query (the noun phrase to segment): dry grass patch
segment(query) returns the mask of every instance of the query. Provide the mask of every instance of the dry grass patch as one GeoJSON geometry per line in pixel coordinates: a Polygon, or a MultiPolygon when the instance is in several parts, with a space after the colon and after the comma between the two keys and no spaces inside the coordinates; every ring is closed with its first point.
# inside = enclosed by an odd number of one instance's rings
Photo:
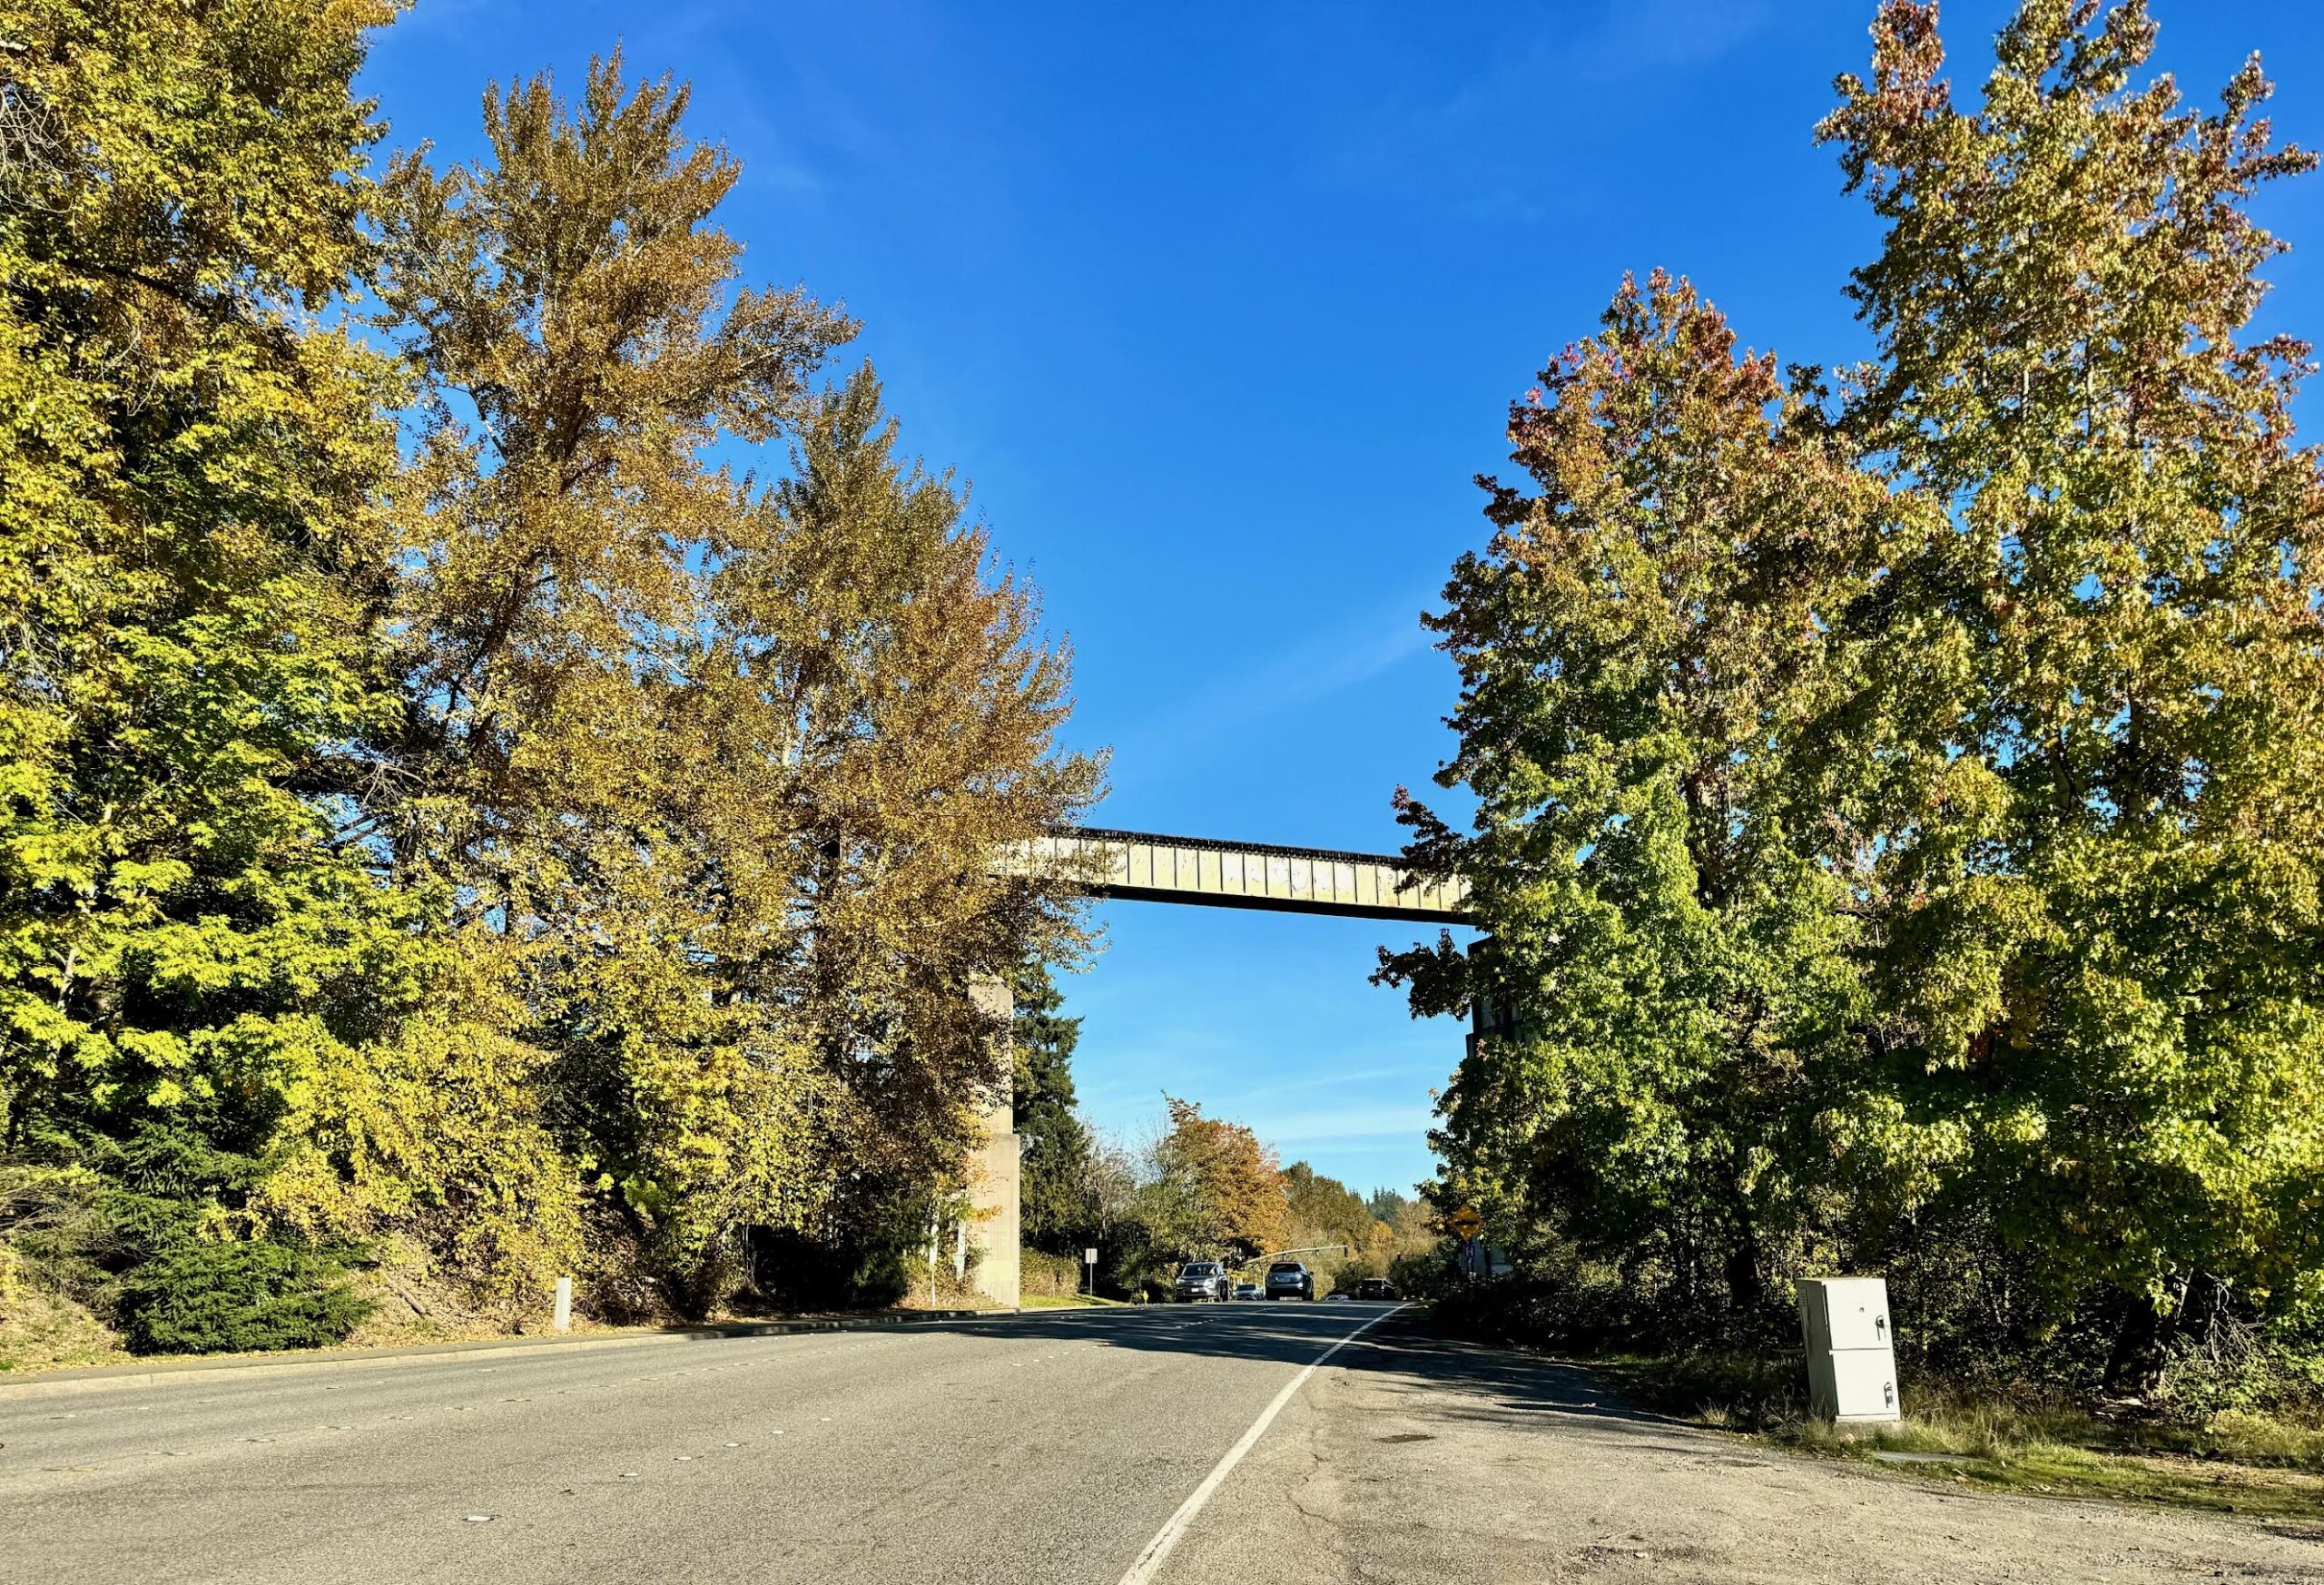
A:
{"type": "Polygon", "coordinates": [[[1847,1459],[1905,1478],[2051,1496],[2137,1501],[2297,1521],[2324,1519],[2324,1422],[2233,1409],[2187,1422],[2102,1417],[2069,1404],[2034,1400],[2017,1402],[1950,1384],[1905,1384],[1905,1416],[1898,1426],[1837,1428],[1807,1414],[1801,1362],[1724,1354],[1584,1362],[1616,1382],[1633,1401],[1709,1425],[1816,1456],[1847,1459]],[[1883,1453],[1919,1455],[1906,1460],[1882,1459],[1883,1453]]]}
{"type": "Polygon", "coordinates": [[[82,1306],[21,1284],[6,1295],[5,1307],[0,1307],[0,1373],[19,1373],[119,1363],[130,1359],[118,1334],[82,1306]]]}

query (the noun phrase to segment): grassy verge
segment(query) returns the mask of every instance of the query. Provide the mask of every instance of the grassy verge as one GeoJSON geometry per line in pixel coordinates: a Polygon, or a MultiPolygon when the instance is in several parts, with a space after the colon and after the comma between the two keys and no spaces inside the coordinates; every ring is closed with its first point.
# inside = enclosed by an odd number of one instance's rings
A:
{"type": "MultiPolygon", "coordinates": [[[[544,1314],[519,1324],[508,1318],[447,1311],[431,1313],[384,1305],[338,1344],[258,1353],[230,1350],[206,1354],[131,1354],[118,1335],[81,1306],[29,1291],[18,1291],[0,1313],[0,1383],[54,1371],[101,1366],[169,1366],[198,1360],[254,1362],[371,1353],[443,1344],[509,1342],[548,1335],[544,1314]]],[[[932,1306],[907,1300],[890,1310],[834,1309],[804,1312],[717,1310],[706,1324],[843,1320],[927,1311],[932,1306]]],[[[569,1337],[644,1332],[686,1324],[675,1318],[612,1324],[576,1314],[569,1337]]],[[[979,1310],[1002,1314],[1008,1308],[976,1295],[940,1295],[934,1311],[979,1310]]],[[[1029,1305],[1094,1302],[1027,1300],[1029,1305]]]]}
{"type": "Polygon", "coordinates": [[[1026,1295],[1021,1297],[1021,1307],[1027,1309],[1049,1309],[1122,1305],[1125,1301],[1086,1295],[1026,1295]]]}
{"type": "Polygon", "coordinates": [[[1640,1404],[1815,1456],[1846,1459],[1908,1478],[2052,1496],[2120,1499],[2296,1521],[2324,1520],[2324,1423],[2237,1410],[2182,1423],[2108,1419],[2058,1403],[2015,1402],[1945,1383],[1905,1383],[1905,1418],[1896,1428],[1835,1428],[1805,1413],[1799,1363],[1724,1354],[1586,1361],[1640,1404]]]}
{"type": "Polygon", "coordinates": [[[83,1309],[27,1289],[19,1289],[0,1310],[0,1373],[16,1373],[113,1363],[128,1359],[118,1336],[83,1309]]]}

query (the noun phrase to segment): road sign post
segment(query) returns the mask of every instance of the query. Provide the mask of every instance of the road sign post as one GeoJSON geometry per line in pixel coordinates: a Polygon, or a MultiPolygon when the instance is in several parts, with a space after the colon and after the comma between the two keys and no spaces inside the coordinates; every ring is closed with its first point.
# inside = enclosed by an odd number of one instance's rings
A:
{"type": "Polygon", "coordinates": [[[1093,1246],[1085,1246],[1084,1256],[1088,1296],[1095,1297],[1094,1274],[1099,1250],[1093,1246]]]}
{"type": "Polygon", "coordinates": [[[1485,1264],[1479,1243],[1483,1225],[1482,1215],[1472,1206],[1464,1206],[1449,1216],[1445,1222],[1446,1229],[1461,1242],[1461,1268],[1464,1276],[1473,1278],[1484,1275],[1485,1264]]]}

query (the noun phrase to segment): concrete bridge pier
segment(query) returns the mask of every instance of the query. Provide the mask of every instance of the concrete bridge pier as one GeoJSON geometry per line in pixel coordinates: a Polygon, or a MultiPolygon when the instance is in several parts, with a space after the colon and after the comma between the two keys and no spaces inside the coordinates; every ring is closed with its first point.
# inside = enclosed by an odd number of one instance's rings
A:
{"type": "Polygon", "coordinates": [[[982,1108],[983,1139],[973,1164],[969,1193],[974,1216],[970,1224],[970,1240],[978,1253],[973,1284],[980,1295],[1013,1308],[1019,1305],[1020,1175],[1019,1142],[1013,1127],[1012,1055],[1009,1029],[1014,1000],[1007,981],[993,974],[973,976],[968,988],[971,1004],[980,1013],[1000,1021],[1001,1083],[997,1096],[982,1108]]]}

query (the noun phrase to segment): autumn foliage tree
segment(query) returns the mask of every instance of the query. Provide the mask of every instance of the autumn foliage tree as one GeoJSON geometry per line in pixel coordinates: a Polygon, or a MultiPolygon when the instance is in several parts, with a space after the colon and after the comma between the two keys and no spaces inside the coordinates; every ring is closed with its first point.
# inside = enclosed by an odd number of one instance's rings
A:
{"type": "Polygon", "coordinates": [[[1274,1154],[1248,1127],[1205,1116],[1197,1104],[1167,1097],[1169,1126],[1151,1150],[1151,1177],[1141,1196],[1156,1251],[1170,1258],[1252,1258],[1281,1246],[1286,1228],[1285,1189],[1274,1154]]]}
{"type": "Polygon", "coordinates": [[[975,1114],[1007,1078],[967,982],[1078,949],[1072,911],[1039,879],[989,874],[990,852],[1076,817],[1096,792],[1099,764],[1058,749],[1070,664],[950,479],[903,454],[872,370],[822,377],[853,322],[797,289],[751,286],[715,214],[739,167],[683,130],[685,92],[597,62],[570,103],[545,78],[485,96],[486,157],[440,171],[423,149],[372,171],[379,126],[350,85],[384,5],[83,7],[27,0],[0,15],[0,1235],[37,1225],[44,1270],[119,1321],[143,1286],[109,1280],[163,1256],[245,1296],[324,1273],[302,1315],[351,1317],[327,1275],[353,1249],[504,1314],[540,1305],[552,1274],[578,1269],[604,1309],[700,1311],[734,1291],[757,1233],[893,1244],[960,1199],[975,1114]]]}
{"type": "Polygon", "coordinates": [[[1030,590],[990,568],[987,542],[951,482],[896,454],[896,428],[868,367],[821,393],[807,379],[853,324],[798,292],[741,289],[734,244],[712,219],[737,167],[682,133],[683,91],[624,84],[618,57],[594,65],[580,101],[566,106],[543,78],[485,104],[492,160],[439,175],[411,156],[389,176],[384,301],[433,399],[403,499],[414,574],[399,595],[411,713],[387,789],[401,861],[449,887],[459,939],[517,998],[507,1037],[537,1054],[554,1112],[625,1223],[694,1295],[716,1290],[750,1226],[816,1226],[877,1215],[864,1201],[959,1180],[979,1098],[1002,1083],[995,1039],[962,994],[970,976],[1073,948],[1070,916],[1035,883],[988,875],[990,852],[1072,817],[1095,792],[1096,765],[1052,752],[1066,704],[1067,658],[1044,645],[1030,590]],[[794,467],[771,486],[716,465],[712,448],[789,438],[794,467]]]}
{"type": "Polygon", "coordinates": [[[1846,569],[1886,507],[1879,483],[1855,473],[1817,415],[1786,399],[1771,359],[1740,353],[1731,330],[1686,284],[1659,276],[1620,290],[1599,335],[1568,349],[1512,411],[1510,434],[1530,487],[1494,486],[1491,546],[1458,565],[1438,626],[1462,669],[1459,753],[1442,776],[1478,793],[1474,834],[1457,834],[1415,801],[1403,807],[1420,861],[1468,874],[1491,946],[1465,955],[1444,944],[1387,960],[1385,976],[1412,981],[1415,1009],[1451,1011],[1480,993],[1522,1011],[1522,1037],[1485,1045],[1445,1096],[1443,1148],[1460,1194],[1513,1228],[1539,1228],[1604,1259],[1652,1265],[1685,1300],[1757,1306],[1776,1260],[1797,1247],[1822,1186],[1813,1133],[1865,996],[1850,906],[1851,832],[1833,804],[1827,754],[1846,733],[1844,664],[1829,642],[1829,615],[1847,603],[1846,569]]]}
{"type": "Polygon", "coordinates": [[[87,1255],[100,1278],[201,1241],[279,1232],[271,1206],[307,1142],[307,1104],[324,1075],[386,1061],[436,972],[411,898],[384,886],[335,829],[348,747],[395,711],[376,674],[367,602],[389,567],[380,491],[397,464],[389,409],[400,389],[391,364],[329,321],[363,254],[364,162],[380,128],[347,86],[387,5],[234,0],[202,8],[98,6],[17,0],[0,7],[0,1226],[23,1204],[94,1196],[107,1234],[87,1255]]]}
{"type": "Polygon", "coordinates": [[[2277,241],[2249,217],[2252,192],[2313,162],[2272,142],[2256,62],[2204,113],[2145,69],[2156,35],[2143,7],[2028,0],[2006,30],[1975,108],[1955,104],[1929,6],[1893,0],[1879,10],[1871,76],[1845,78],[1823,132],[1888,231],[1851,290],[1879,345],[1866,369],[1781,381],[1679,283],[1624,287],[1600,333],[1559,359],[1508,430],[1527,486],[1492,488],[1492,544],[1457,567],[1438,626],[1461,668],[1460,750],[1441,778],[1478,796],[1469,832],[1409,805],[1416,865],[1470,875],[1489,946],[1414,950],[1383,963],[1431,1011],[1485,997],[1516,1016],[1463,1067],[1444,1101],[1447,1193],[1476,1200],[1511,1244],[1594,1261],[1620,1290],[1746,1318],[1773,1282],[1843,1262],[1891,1269],[1934,1339],[1974,1322],[2029,1347],[2067,1327],[2098,1324],[2111,1386],[2152,1391],[2177,1328],[2298,1314],[2324,1273],[2324,1026],[2318,1025],[2324,724],[2318,460],[2289,417],[2306,346],[2250,331],[2277,241]]]}
{"type": "Polygon", "coordinates": [[[1844,419],[1898,485],[1946,506],[1886,550],[1896,588],[1886,612],[1943,670],[1884,647],[1879,657],[1941,711],[1918,723],[1917,751],[1948,755],[1977,792],[1916,809],[1882,855],[1884,920],[1871,956],[1890,992],[1877,1048],[1911,1114],[1961,1120],[1960,1196],[1992,1208],[2002,1241],[2039,1251],[2039,1282],[2063,1300],[2098,1284],[2133,1301],[2108,1374],[2117,1387],[2152,1384],[2163,1328],[2234,1287],[2256,1300],[2289,1299],[2324,1265],[2324,500],[2316,450],[2297,445],[2290,412],[2309,348],[2250,330],[2278,242],[2247,211],[2262,183],[2313,169],[2312,154],[2276,145],[2260,111],[2270,88],[2255,58],[2207,113],[2186,105],[2169,76],[2142,77],[2157,34],[2145,8],[2032,0],[2004,31],[1975,109],[1952,103],[1930,5],[1884,6],[1870,80],[1847,79],[1823,132],[1889,228],[1881,256],[1856,272],[1852,293],[1880,342],[1880,366],[1844,419]]]}

